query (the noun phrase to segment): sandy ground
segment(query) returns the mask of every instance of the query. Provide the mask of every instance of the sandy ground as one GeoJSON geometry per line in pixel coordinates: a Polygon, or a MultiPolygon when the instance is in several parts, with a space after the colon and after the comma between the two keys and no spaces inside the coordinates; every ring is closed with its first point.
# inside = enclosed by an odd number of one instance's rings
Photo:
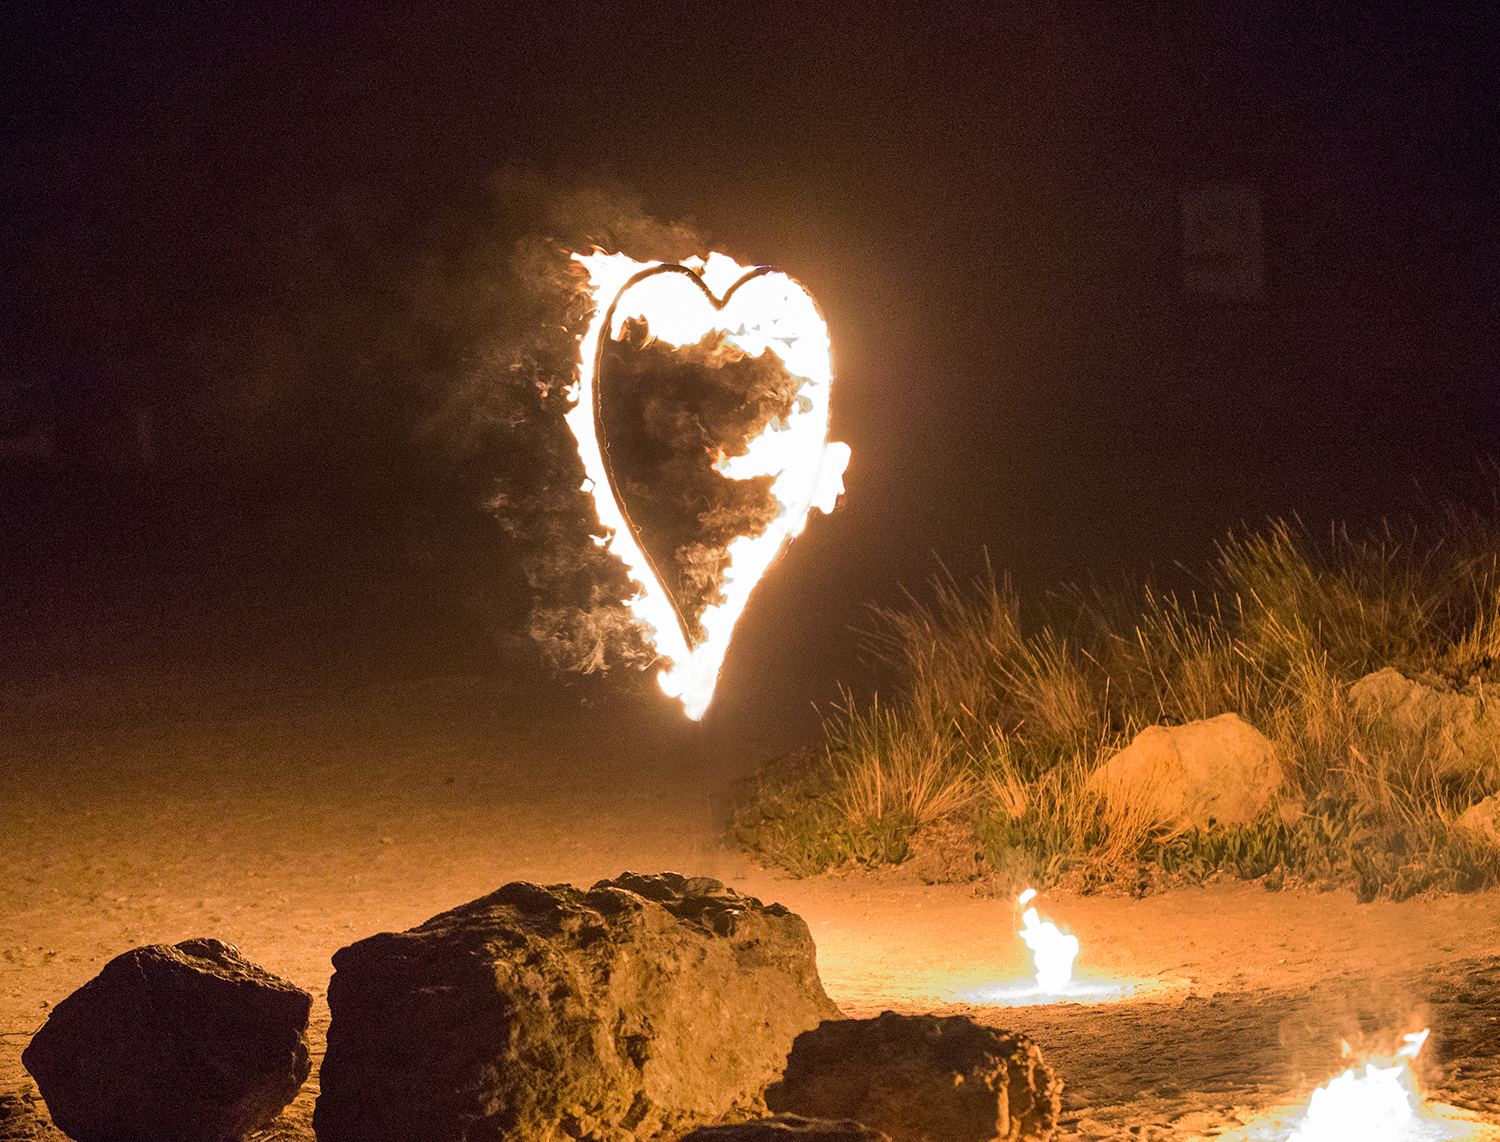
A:
{"type": "Polygon", "coordinates": [[[1388,1049],[1409,1029],[1434,1027],[1420,1067],[1433,1112],[1447,1116],[1421,1137],[1500,1137],[1500,893],[1359,905],[1347,891],[1270,893],[1253,884],[1223,883],[1144,898],[1045,896],[1041,911],[1081,937],[1080,976],[1103,994],[1037,1005],[1006,994],[1030,972],[1014,904],[956,886],[921,886],[906,869],[792,880],[755,868],[717,845],[715,827],[735,779],[775,746],[774,735],[726,724],[688,725],[662,702],[624,701],[588,706],[546,687],[468,676],[409,682],[353,685],[74,680],[0,692],[0,1096],[29,1088],[20,1053],[52,1005],[93,976],[110,957],[140,944],[214,935],[313,993],[314,1077],[265,1139],[309,1139],[333,951],[374,931],[403,929],[512,880],[584,884],[628,870],[716,875],[741,891],[788,905],[810,923],[827,991],[846,1013],[956,1012],[1032,1034],[1066,1082],[1063,1139],[1281,1139],[1314,1087],[1341,1069],[1340,1040],[1388,1049]]]}

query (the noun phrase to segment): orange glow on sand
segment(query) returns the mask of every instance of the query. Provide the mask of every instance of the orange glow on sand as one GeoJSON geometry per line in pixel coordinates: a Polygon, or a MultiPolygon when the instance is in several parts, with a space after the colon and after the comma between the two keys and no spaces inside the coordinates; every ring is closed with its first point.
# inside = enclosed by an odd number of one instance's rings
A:
{"type": "Polygon", "coordinates": [[[829,513],[843,490],[843,474],[851,454],[847,445],[827,440],[832,375],[827,327],[810,294],[790,276],[764,267],[743,267],[721,254],[683,264],[645,263],[599,252],[573,256],[588,270],[596,311],[582,340],[577,405],[567,418],[586,470],[584,489],[591,494],[601,522],[611,533],[604,543],[641,588],[627,605],[664,661],[657,678],[663,692],[681,700],[688,718],[701,719],[711,700],[735,625],[756,583],[793,537],[801,533],[812,508],[829,513]],[[673,346],[689,345],[717,330],[730,350],[756,357],[769,350],[800,383],[793,412],[747,441],[741,455],[718,455],[714,469],[733,480],[770,477],[778,513],[762,534],[737,536],[730,544],[718,601],[707,606],[701,617],[702,636],[694,636],[663,579],[644,550],[611,474],[597,416],[599,363],[605,338],[615,339],[626,317],[646,317],[655,342],[673,346]]]}

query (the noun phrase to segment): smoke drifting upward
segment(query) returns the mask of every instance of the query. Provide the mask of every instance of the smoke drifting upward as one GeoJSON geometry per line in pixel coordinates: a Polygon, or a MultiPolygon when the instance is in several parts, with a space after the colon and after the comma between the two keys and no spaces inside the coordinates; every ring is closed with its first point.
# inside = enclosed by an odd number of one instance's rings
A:
{"type": "Polygon", "coordinates": [[[702,638],[701,618],[707,606],[719,604],[729,542],[739,536],[761,536],[780,510],[772,489],[774,475],[732,480],[715,469],[719,457],[744,456],[750,440],[772,424],[782,424],[797,406],[811,407],[797,392],[805,379],[792,376],[769,349],[755,358],[724,342],[723,332],[709,332],[697,345],[670,346],[653,339],[644,319],[626,318],[619,339],[607,342],[601,359],[599,403],[611,467],[641,541],[691,628],[694,641],[702,638]]]}
{"type": "MultiPolygon", "coordinates": [[[[584,485],[584,471],[564,416],[573,405],[567,394],[578,380],[578,344],[593,309],[587,274],[571,257],[571,251],[598,248],[642,259],[677,260],[706,252],[707,243],[687,225],[663,225],[649,218],[625,195],[592,188],[560,193],[535,176],[509,171],[496,181],[499,196],[535,219],[538,231],[517,240],[508,267],[523,324],[508,322],[513,336],[472,377],[461,399],[443,411],[444,436],[460,422],[481,427],[498,466],[488,502],[530,598],[525,632],[531,647],[555,670],[591,674],[618,668],[643,671],[657,658],[623,603],[636,591],[619,560],[601,545],[604,534],[584,485]]],[[[732,537],[722,523],[699,536],[699,521],[672,515],[670,494],[661,494],[660,507],[643,512],[674,562],[681,547],[679,586],[700,613],[716,577],[704,572],[722,561],[722,544],[732,537]]],[[[655,487],[652,447],[637,451],[626,444],[620,456],[637,484],[655,487]]],[[[699,442],[699,467],[722,483],[732,484],[711,470],[711,457],[699,442]]],[[[721,491],[716,501],[726,514],[742,520],[721,491]]],[[[677,415],[696,416],[698,410],[678,408],[677,415]]],[[[678,492],[676,504],[685,504],[689,493],[678,492]]],[[[656,403],[663,411],[672,402],[664,397],[656,403]]],[[[621,442],[631,434],[620,425],[621,442]]]]}
{"type": "MultiPolygon", "coordinates": [[[[454,185],[403,179],[339,181],[300,189],[276,185],[197,220],[177,217],[158,243],[134,233],[129,209],[89,209],[109,233],[85,228],[32,192],[13,227],[39,250],[9,284],[28,317],[0,331],[0,363],[42,389],[55,427],[56,464],[38,464],[0,491],[8,537],[0,572],[27,586],[0,599],[0,618],[54,644],[58,661],[72,661],[86,640],[53,635],[48,600],[73,576],[108,582],[114,599],[182,614],[221,590],[254,595],[258,605],[221,607],[186,637],[240,662],[253,642],[271,656],[373,669],[495,664],[496,652],[582,672],[653,661],[621,604],[633,589],[621,565],[594,541],[602,537],[565,415],[578,377],[578,346],[592,309],[587,274],[570,255],[594,247],[675,261],[708,251],[691,226],[659,224],[619,185],[576,186],[517,167],[454,185]],[[127,267],[143,280],[116,278],[110,266],[127,267]]],[[[24,665],[35,653],[0,651],[24,665]]],[[[199,187],[184,174],[172,187],[199,187]]]]}

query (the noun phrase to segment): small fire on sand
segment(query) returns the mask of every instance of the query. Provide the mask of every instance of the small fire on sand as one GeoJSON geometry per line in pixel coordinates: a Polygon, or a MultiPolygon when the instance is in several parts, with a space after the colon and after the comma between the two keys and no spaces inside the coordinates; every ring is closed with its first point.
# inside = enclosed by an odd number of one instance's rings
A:
{"type": "Polygon", "coordinates": [[[736,622],[759,578],[804,526],[812,508],[829,513],[841,492],[850,448],[827,440],[832,375],[828,329],[811,295],[794,279],[769,267],[742,267],[722,253],[684,263],[645,263],[598,252],[573,256],[589,273],[596,308],[582,341],[577,405],[567,418],[586,471],[585,484],[609,537],[604,542],[640,589],[626,604],[663,660],[657,683],[697,721],[709,706],[736,622]],[[675,480],[688,491],[673,502],[662,486],[675,480]],[[639,463],[626,472],[632,447],[639,463]],[[654,560],[643,535],[657,543],[654,560]]]}
{"type": "Polygon", "coordinates": [[[1028,888],[1016,898],[1016,907],[1022,908],[1022,926],[1016,933],[1030,951],[1034,969],[1034,980],[997,984],[989,983],[956,987],[950,994],[962,1002],[1011,1006],[1025,1006],[1057,1002],[1097,1002],[1119,999],[1135,993],[1136,981],[1074,980],[1073,969],[1081,947],[1079,937],[1064,931],[1051,921],[1043,919],[1035,906],[1027,907],[1039,895],[1036,889],[1028,888]]]}
{"type": "MultiPolygon", "coordinates": [[[[1287,1142],[1399,1142],[1416,1137],[1411,1128],[1416,1122],[1421,1103],[1415,1079],[1405,1061],[1416,1058],[1429,1034],[1429,1030],[1404,1035],[1404,1045],[1386,1065],[1370,1060],[1361,1067],[1351,1068],[1313,1092],[1305,1117],[1287,1142]]],[[[1347,1042],[1343,1043],[1345,1057],[1351,1052],[1347,1042]]]]}
{"type": "MultiPolygon", "coordinates": [[[[1030,907],[1023,914],[1024,926],[1018,933],[1033,953],[1038,989],[1044,992],[1063,992],[1072,979],[1073,965],[1080,949],[1078,936],[1064,933],[1051,921],[1041,921],[1036,907],[1030,907]]],[[[1018,898],[1018,904],[1024,907],[1037,896],[1037,890],[1028,887],[1018,898]]]]}
{"type": "MultiPolygon", "coordinates": [[[[1245,1134],[1232,1137],[1263,1142],[1465,1142],[1496,1138],[1496,1130],[1472,1113],[1457,1107],[1424,1100],[1408,1064],[1418,1056],[1430,1033],[1427,1029],[1403,1036],[1404,1045],[1391,1057],[1367,1059],[1320,1086],[1304,1105],[1274,1108],[1253,1121],[1245,1134]]],[[[1352,1053],[1347,1040],[1342,1046],[1346,1058],[1352,1053]]]]}

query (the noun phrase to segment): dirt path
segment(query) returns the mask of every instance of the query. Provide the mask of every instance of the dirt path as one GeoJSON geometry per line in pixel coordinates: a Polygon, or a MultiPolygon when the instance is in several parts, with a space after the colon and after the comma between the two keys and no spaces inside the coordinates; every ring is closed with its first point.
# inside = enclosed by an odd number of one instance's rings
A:
{"type": "MultiPolygon", "coordinates": [[[[626,870],[703,872],[801,913],[814,932],[826,989],[850,1016],[902,1011],[958,1012],[1031,1033],[1066,1080],[1065,1138],[1284,1138],[1285,1113],[1340,1068],[1340,1040],[1388,1048],[1404,1031],[1431,1024],[1435,1035],[1422,1060],[1425,1085],[1477,1139],[1500,1136],[1500,893],[1358,905],[1350,893],[1272,892],[1232,882],[1141,899],[1059,896],[1040,900],[1042,912],[1081,936],[1080,975],[1111,994],[1101,1000],[1015,1007],[995,994],[1030,972],[1013,903],[951,886],[922,886],[905,870],[790,880],[753,868],[715,845],[713,823],[734,778],[770,747],[764,732],[733,726],[690,727],[659,702],[586,707],[541,688],[482,677],[374,686],[214,687],[80,682],[0,695],[0,1095],[28,1087],[19,1054],[52,1005],[93,976],[110,957],[139,944],[214,935],[314,993],[314,1052],[321,1053],[331,953],[373,931],[402,929],[514,879],[585,884],[626,870]]],[[[317,1071],[268,1139],[308,1139],[317,1071]]]]}

